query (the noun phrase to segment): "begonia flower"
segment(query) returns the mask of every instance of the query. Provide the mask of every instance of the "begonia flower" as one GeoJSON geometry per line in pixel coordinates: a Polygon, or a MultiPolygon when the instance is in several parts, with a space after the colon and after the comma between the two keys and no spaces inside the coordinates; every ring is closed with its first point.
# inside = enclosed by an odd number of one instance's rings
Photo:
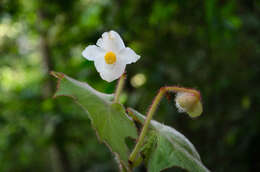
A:
{"type": "Polygon", "coordinates": [[[129,64],[134,63],[141,57],[135,53],[131,48],[125,46],[123,41],[118,33],[114,31],[110,31],[102,34],[102,37],[98,39],[96,45],[90,45],[86,47],[82,54],[85,58],[91,61],[94,61],[94,64],[102,79],[108,81],[106,82],[111,82],[117,79],[124,73],[126,65],[129,64]]]}

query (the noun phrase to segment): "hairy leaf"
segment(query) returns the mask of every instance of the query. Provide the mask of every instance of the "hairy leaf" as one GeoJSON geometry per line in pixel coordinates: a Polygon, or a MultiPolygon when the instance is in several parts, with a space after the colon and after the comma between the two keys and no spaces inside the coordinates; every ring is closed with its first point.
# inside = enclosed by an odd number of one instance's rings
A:
{"type": "Polygon", "coordinates": [[[120,159],[120,163],[123,163],[126,168],[128,168],[128,157],[130,153],[126,144],[125,139],[129,137],[133,138],[137,138],[137,132],[133,121],[129,119],[125,112],[125,110],[121,104],[113,103],[110,101],[114,95],[109,95],[101,93],[92,88],[88,84],[77,81],[69,77],[62,73],[52,72],[52,76],[53,75],[58,78],[58,88],[56,93],[54,97],[61,96],[68,96],[74,99],[74,101],[82,107],[88,115],[94,128],[97,132],[99,139],[105,143],[109,147],[112,152],[116,154],[116,157],[120,159]]]}
{"type": "MultiPolygon", "coordinates": [[[[204,172],[209,171],[202,163],[199,155],[195,148],[189,140],[183,135],[173,128],[162,124],[156,121],[152,120],[150,126],[150,132],[149,132],[142,150],[141,154],[143,154],[149,172],[158,172],[164,169],[174,167],[179,167],[187,170],[191,172],[204,172]],[[151,144],[151,141],[155,143],[151,144]]],[[[129,109],[129,113],[134,120],[142,124],[144,123],[145,117],[138,112],[132,109],[129,109]]]]}

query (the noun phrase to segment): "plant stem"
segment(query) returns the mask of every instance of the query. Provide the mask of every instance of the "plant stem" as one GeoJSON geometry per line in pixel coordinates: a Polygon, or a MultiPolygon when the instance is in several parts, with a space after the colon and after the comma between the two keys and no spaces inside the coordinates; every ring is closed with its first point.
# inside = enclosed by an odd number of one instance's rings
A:
{"type": "Polygon", "coordinates": [[[136,144],[134,149],[130,155],[129,160],[130,162],[134,162],[139,151],[142,145],[146,134],[151,120],[158,105],[163,96],[164,92],[165,94],[165,89],[160,89],[155,98],[147,114],[147,118],[146,119],[140,135],[138,139],[138,140],[137,144],[136,144]]]}
{"type": "Polygon", "coordinates": [[[149,125],[156,110],[161,100],[166,92],[187,92],[195,95],[196,96],[200,97],[200,93],[197,91],[193,89],[184,88],[175,86],[167,86],[161,88],[154,99],[147,114],[146,121],[145,119],[144,125],[138,139],[137,143],[134,148],[132,152],[129,157],[129,161],[131,162],[135,162],[137,156],[141,148],[148,130],[149,126],[149,125]]]}
{"type": "Polygon", "coordinates": [[[119,98],[121,93],[123,89],[124,84],[126,76],[125,72],[120,78],[118,81],[115,93],[114,102],[115,103],[119,103],[119,98]]]}

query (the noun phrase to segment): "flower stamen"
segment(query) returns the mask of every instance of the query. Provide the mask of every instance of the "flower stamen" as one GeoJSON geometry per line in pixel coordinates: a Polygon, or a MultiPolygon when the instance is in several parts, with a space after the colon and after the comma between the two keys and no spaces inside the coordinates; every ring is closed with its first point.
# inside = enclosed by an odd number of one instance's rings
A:
{"type": "Polygon", "coordinates": [[[105,62],[108,64],[114,64],[116,61],[116,57],[115,52],[114,54],[111,50],[110,52],[107,52],[105,56],[105,62]]]}

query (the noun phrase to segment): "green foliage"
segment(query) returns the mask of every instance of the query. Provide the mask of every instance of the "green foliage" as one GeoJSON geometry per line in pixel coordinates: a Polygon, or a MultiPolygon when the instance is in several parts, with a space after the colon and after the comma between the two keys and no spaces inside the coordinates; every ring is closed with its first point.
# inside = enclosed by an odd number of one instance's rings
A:
{"type": "MultiPolygon", "coordinates": [[[[114,92],[115,83],[108,84],[100,79],[92,62],[85,61],[81,54],[82,50],[89,44],[94,44],[103,32],[113,29],[120,33],[128,45],[141,55],[141,59],[133,66],[127,67],[127,80],[124,94],[126,106],[133,107],[143,114],[147,112],[148,107],[159,88],[166,85],[178,85],[200,89],[204,111],[201,117],[191,121],[187,115],[177,114],[177,110],[164,99],[161,103],[155,119],[175,128],[189,138],[196,147],[205,165],[210,169],[217,172],[234,171],[260,171],[260,152],[257,148],[260,143],[260,94],[259,90],[260,60],[260,0],[230,0],[226,1],[208,0],[189,1],[185,0],[113,0],[0,0],[0,171],[7,172],[17,171],[22,172],[34,171],[41,172],[79,172],[86,171],[105,172],[116,171],[116,165],[109,151],[103,144],[99,144],[92,129],[87,115],[67,98],[51,99],[54,93],[56,81],[47,73],[51,70],[61,71],[82,81],[86,81],[99,91],[110,93],[114,92]],[[131,81],[137,74],[142,74],[147,80],[136,89],[131,81]]],[[[146,171],[141,166],[137,171],[146,171]]]]}
{"type": "Polygon", "coordinates": [[[122,105],[116,103],[112,103],[104,98],[110,99],[112,95],[106,95],[95,90],[87,84],[75,80],[61,73],[52,72],[54,76],[58,77],[58,89],[54,96],[68,96],[74,99],[74,101],[82,107],[88,115],[91,120],[93,127],[97,131],[97,135],[101,141],[105,142],[106,144],[116,156],[125,167],[128,167],[128,157],[130,153],[125,140],[129,137],[133,139],[137,139],[137,132],[133,122],[128,118],[122,105]]]}
{"type": "MultiPolygon", "coordinates": [[[[92,122],[93,127],[96,129],[99,139],[105,142],[106,144],[120,161],[124,168],[131,169],[128,166],[129,151],[126,144],[126,138],[129,137],[135,139],[137,138],[137,133],[133,121],[131,121],[125,113],[125,109],[119,104],[109,101],[113,95],[106,95],[95,90],[86,83],[79,82],[61,73],[53,72],[51,74],[58,78],[57,91],[54,96],[66,96],[70,97],[85,110],[92,122]]],[[[199,155],[194,147],[184,136],[174,129],[152,120],[151,125],[151,130],[148,135],[143,147],[141,150],[149,171],[154,172],[159,172],[164,169],[176,166],[189,170],[189,171],[200,172],[208,171],[201,162],[199,155]]],[[[144,123],[145,117],[133,110],[130,110],[133,119],[142,124],[144,123]]]]}
{"type": "MultiPolygon", "coordinates": [[[[199,172],[203,172],[208,171],[206,167],[202,164],[200,157],[198,153],[192,144],[189,140],[175,129],[165,125],[153,120],[150,125],[151,130],[148,136],[144,145],[143,151],[142,153],[147,164],[147,169],[148,167],[149,172],[158,172],[165,169],[176,166],[176,167],[180,167],[189,171],[199,172]]],[[[135,120],[139,123],[144,124],[145,117],[133,109],[129,109],[130,113],[129,113],[133,118],[135,120]]]]}

